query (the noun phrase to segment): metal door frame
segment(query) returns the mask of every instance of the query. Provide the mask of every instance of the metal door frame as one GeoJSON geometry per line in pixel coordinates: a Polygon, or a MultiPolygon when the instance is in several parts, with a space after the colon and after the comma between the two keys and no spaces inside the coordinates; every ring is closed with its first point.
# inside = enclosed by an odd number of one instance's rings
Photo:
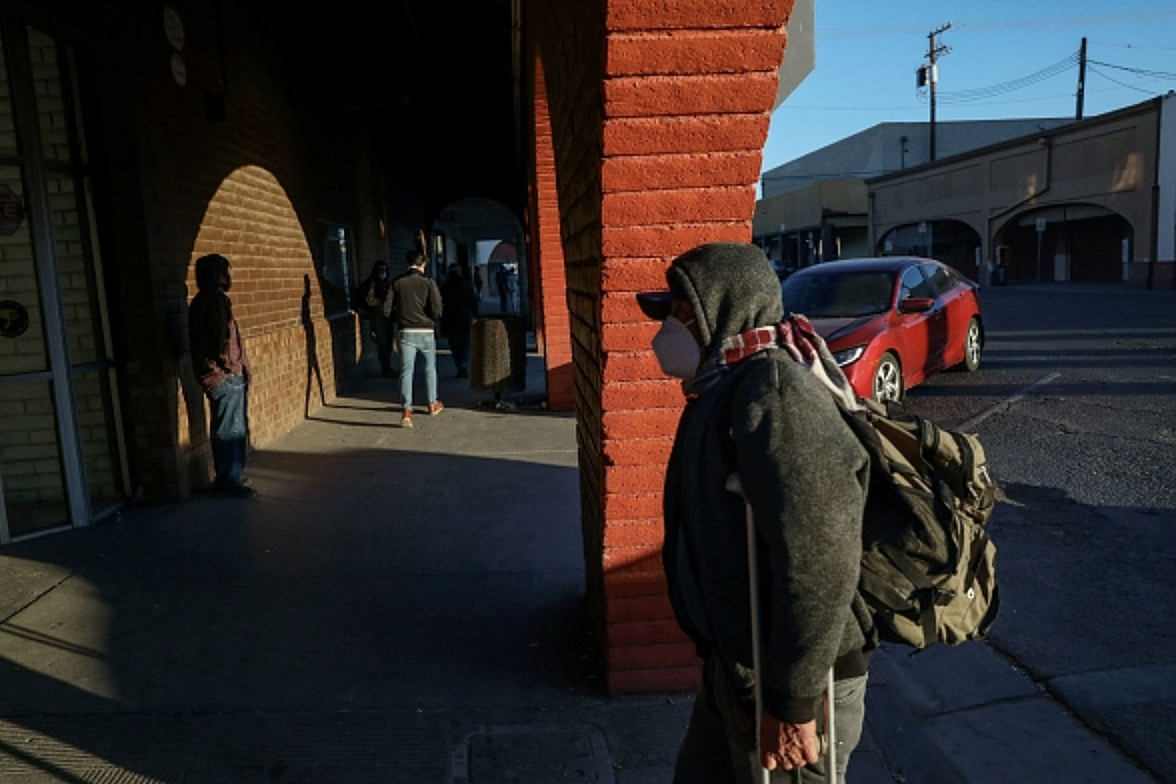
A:
{"type": "MultiPolygon", "coordinates": [[[[0,31],[6,56],[14,120],[20,147],[12,164],[20,168],[23,180],[25,213],[30,227],[35,270],[40,292],[49,370],[2,377],[0,383],[50,380],[56,415],[57,437],[69,523],[17,538],[21,540],[89,525],[93,519],[74,396],[72,369],[60,288],[59,270],[54,245],[48,186],[39,130],[28,39],[29,25],[17,15],[0,12],[0,31]]],[[[120,420],[117,390],[113,390],[112,403],[117,455],[125,486],[126,459],[120,420]]],[[[72,56],[58,57],[68,89],[67,99],[76,100],[77,85],[72,68],[72,56]]],[[[2,487],[0,482],[0,545],[12,541],[2,487]]],[[[67,54],[59,38],[49,31],[38,30],[54,40],[60,54],[67,54]]],[[[95,249],[92,236],[86,251],[94,262],[95,249]]],[[[91,295],[102,299],[106,293],[96,286],[91,295]]],[[[78,131],[75,120],[69,134],[75,139],[78,131]]],[[[109,330],[104,304],[102,327],[109,330]]],[[[89,221],[90,215],[79,215],[89,221]]],[[[71,169],[79,164],[74,159],[71,169]]]]}

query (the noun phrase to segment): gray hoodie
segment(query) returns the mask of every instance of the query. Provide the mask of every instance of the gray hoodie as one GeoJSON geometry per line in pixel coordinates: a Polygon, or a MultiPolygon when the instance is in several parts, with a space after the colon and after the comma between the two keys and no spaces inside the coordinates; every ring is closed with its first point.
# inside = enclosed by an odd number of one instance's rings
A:
{"type": "Polygon", "coordinates": [[[692,305],[705,344],[705,365],[685,389],[689,398],[679,424],[667,472],[664,501],[666,533],[663,558],[675,615],[704,658],[716,654],[734,683],[751,700],[753,680],[744,497],[723,488],[731,474],[737,474],[754,515],[758,536],[764,708],[780,719],[798,724],[815,718],[828,669],[835,664],[839,679],[864,674],[867,663],[869,616],[856,592],[861,554],[861,523],[868,478],[868,457],[843,420],[826,386],[782,349],[768,349],[730,366],[715,363],[722,340],[746,330],[774,324],[784,317],[779,282],[764,254],[754,246],[737,243],[703,245],[676,259],[666,273],[672,292],[692,305]]]}

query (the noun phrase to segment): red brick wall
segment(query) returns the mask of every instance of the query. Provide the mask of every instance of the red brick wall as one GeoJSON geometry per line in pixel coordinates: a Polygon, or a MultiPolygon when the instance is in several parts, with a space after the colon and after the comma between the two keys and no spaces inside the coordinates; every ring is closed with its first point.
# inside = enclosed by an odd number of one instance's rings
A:
{"type": "Polygon", "coordinates": [[[536,166],[531,196],[538,197],[539,226],[531,227],[529,239],[534,242],[537,227],[542,238],[560,242],[559,252],[541,251],[542,309],[546,321],[561,311],[567,314],[572,364],[572,390],[576,408],[581,493],[580,501],[589,611],[598,639],[606,638],[605,602],[603,592],[603,494],[601,360],[599,343],[601,283],[600,182],[600,153],[603,118],[603,80],[604,0],[567,3],[562,0],[532,0],[524,4],[525,61],[531,71],[528,86],[536,112],[534,123],[536,166]],[[548,266],[562,262],[562,270],[551,270],[548,266]],[[557,290],[562,275],[564,291],[557,290]],[[542,138],[549,131],[550,143],[542,138]]]}
{"type": "Polygon", "coordinates": [[[752,3],[736,0],[674,0],[654,4],[640,0],[613,0],[599,4],[579,4],[537,29],[537,52],[546,74],[562,224],[579,422],[582,511],[590,602],[605,650],[606,686],[610,694],[688,690],[697,686],[699,670],[694,651],[673,620],[660,561],[662,538],[661,496],[664,468],[683,401],[678,383],[662,377],[648,345],[658,326],[642,317],[633,296],[636,291],[664,286],[664,268],[673,257],[704,241],[749,241],[757,183],[792,0],[752,3]],[[559,48],[542,46],[562,34],[559,48]],[[603,40],[603,62],[595,53],[603,40]]]}
{"type": "Polygon", "coordinates": [[[529,93],[532,97],[533,111],[531,122],[532,154],[531,178],[528,202],[528,244],[538,278],[537,295],[534,299],[536,316],[535,333],[543,347],[546,375],[547,404],[551,411],[570,411],[575,409],[575,383],[572,360],[571,330],[568,316],[567,283],[559,225],[559,203],[556,178],[555,151],[542,62],[537,60],[533,65],[529,93]]]}

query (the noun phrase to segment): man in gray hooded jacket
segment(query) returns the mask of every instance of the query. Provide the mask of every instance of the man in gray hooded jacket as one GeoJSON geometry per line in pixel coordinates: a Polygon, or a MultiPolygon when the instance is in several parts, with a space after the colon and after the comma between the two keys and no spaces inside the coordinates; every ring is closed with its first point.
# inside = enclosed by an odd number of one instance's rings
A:
{"type": "MultiPolygon", "coordinates": [[[[664,322],[652,344],[663,372],[682,379],[687,398],[669,461],[664,490],[665,539],[663,561],[675,615],[703,659],[703,681],[676,765],[675,783],[760,782],[764,767],[775,781],[825,782],[827,773],[820,755],[824,695],[830,667],[834,670],[838,782],[862,731],[868,653],[874,646],[870,616],[857,592],[869,458],[843,420],[830,391],[814,370],[781,346],[783,307],[778,279],[762,251],[741,242],[702,245],[675,259],[666,274],[670,290],[637,295],[644,313],[664,322]],[[748,509],[756,526],[762,709],[757,747],[747,531],[748,509]]],[[[823,365],[815,370],[845,380],[826,353],[823,365]]]]}

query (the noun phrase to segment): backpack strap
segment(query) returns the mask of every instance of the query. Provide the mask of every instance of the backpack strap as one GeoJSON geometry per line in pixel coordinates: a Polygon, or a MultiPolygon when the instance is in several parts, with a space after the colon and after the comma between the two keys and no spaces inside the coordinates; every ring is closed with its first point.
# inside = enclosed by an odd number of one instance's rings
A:
{"type": "MultiPolygon", "coordinates": [[[[923,570],[900,548],[889,542],[883,542],[878,547],[916,588],[907,601],[908,608],[917,606],[920,622],[927,645],[937,640],[937,624],[934,606],[948,604],[954,595],[954,592],[944,590],[929,580],[923,570]]],[[[867,570],[863,569],[862,576],[868,574],[867,570]]]]}

